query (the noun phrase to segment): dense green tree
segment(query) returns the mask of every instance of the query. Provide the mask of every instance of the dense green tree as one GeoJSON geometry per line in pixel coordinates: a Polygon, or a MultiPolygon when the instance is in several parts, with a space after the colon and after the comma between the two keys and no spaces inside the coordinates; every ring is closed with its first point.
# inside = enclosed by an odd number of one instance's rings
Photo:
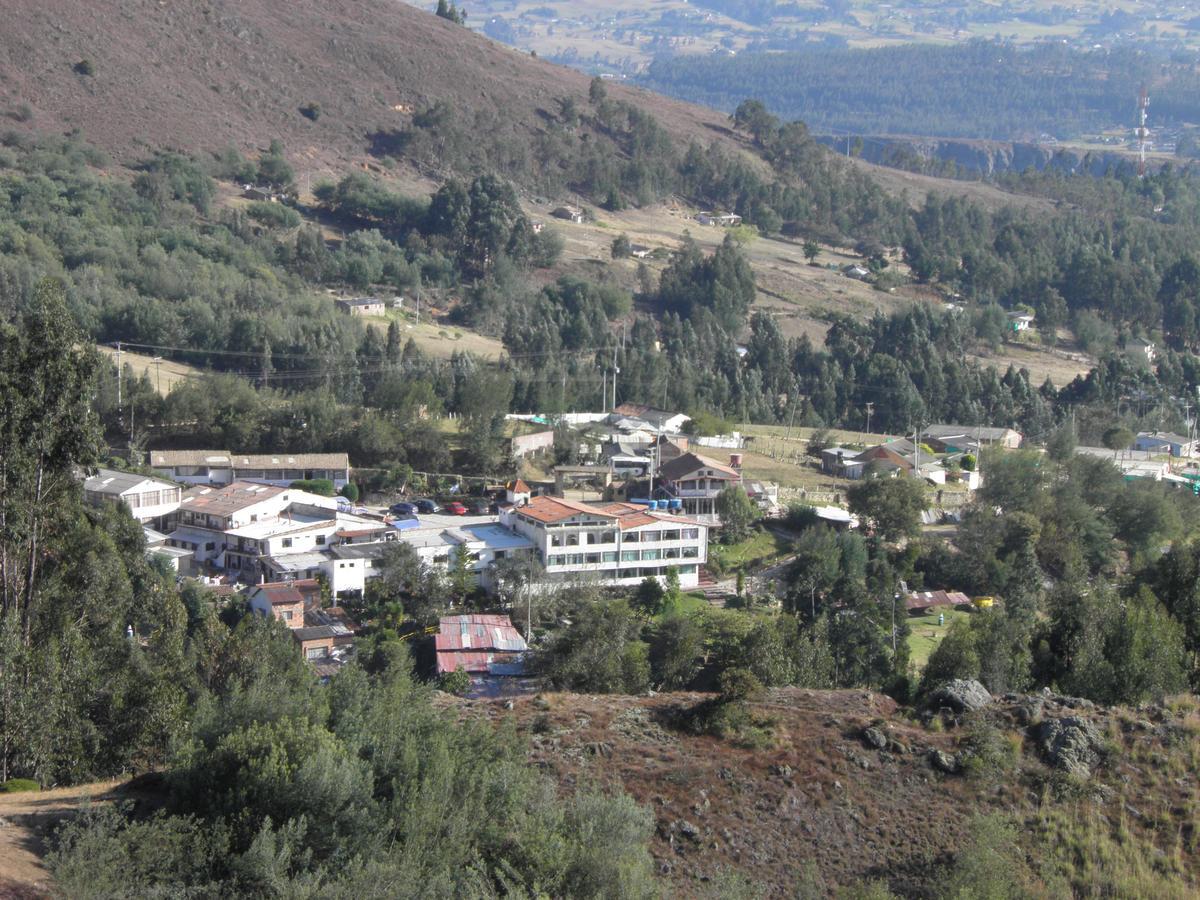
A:
{"type": "Polygon", "coordinates": [[[872,527],[883,539],[893,541],[915,535],[920,524],[920,515],[926,504],[925,491],[921,481],[914,478],[899,477],[890,479],[872,478],[865,479],[852,486],[848,492],[849,510],[872,527]]]}

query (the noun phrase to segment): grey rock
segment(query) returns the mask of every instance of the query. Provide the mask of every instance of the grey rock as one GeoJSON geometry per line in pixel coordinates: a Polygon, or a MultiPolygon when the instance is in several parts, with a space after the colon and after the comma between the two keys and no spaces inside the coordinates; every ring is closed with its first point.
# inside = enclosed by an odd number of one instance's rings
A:
{"type": "Polygon", "coordinates": [[[1044,699],[1037,696],[1031,696],[1017,706],[1015,713],[1017,722],[1023,726],[1028,726],[1033,724],[1041,718],[1044,707],[1044,699]]]}
{"type": "Polygon", "coordinates": [[[959,761],[956,755],[947,753],[943,751],[935,749],[931,749],[928,755],[929,763],[936,769],[946,774],[957,774],[960,768],[959,761]]]}
{"type": "Polygon", "coordinates": [[[889,752],[899,755],[907,755],[910,751],[908,746],[899,740],[893,738],[888,740],[888,748],[889,752]]]}
{"type": "Polygon", "coordinates": [[[1091,776],[1093,768],[1100,762],[1104,745],[1104,739],[1092,721],[1081,717],[1071,716],[1049,719],[1043,722],[1038,730],[1038,739],[1042,753],[1049,764],[1078,778],[1086,779],[1091,776]]]}
{"type": "Polygon", "coordinates": [[[676,824],[679,833],[690,840],[698,842],[700,837],[700,831],[698,827],[692,823],[686,820],[679,820],[676,824]]]}
{"type": "Polygon", "coordinates": [[[594,741],[596,742],[590,742],[584,745],[584,749],[587,754],[607,759],[612,757],[613,753],[612,745],[606,742],[594,741]]]}
{"type": "Polygon", "coordinates": [[[887,748],[888,744],[888,738],[880,729],[873,727],[869,727],[863,730],[862,736],[864,743],[868,746],[878,750],[883,750],[887,748]]]}
{"type": "Polygon", "coordinates": [[[955,679],[935,689],[931,694],[927,705],[932,709],[947,708],[960,715],[978,710],[992,702],[992,697],[979,681],[972,679],[955,679]]]}

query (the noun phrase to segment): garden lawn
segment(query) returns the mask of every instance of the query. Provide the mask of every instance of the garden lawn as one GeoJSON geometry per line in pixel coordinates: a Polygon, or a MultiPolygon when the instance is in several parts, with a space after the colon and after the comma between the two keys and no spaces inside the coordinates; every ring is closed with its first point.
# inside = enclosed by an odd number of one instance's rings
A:
{"type": "Polygon", "coordinates": [[[971,613],[951,608],[939,608],[920,616],[910,616],[908,621],[911,631],[908,640],[910,651],[910,663],[919,672],[923,670],[933,652],[940,643],[946,632],[954,622],[968,617],[971,613]],[[944,625],[939,626],[938,621],[940,612],[945,614],[944,625]]]}

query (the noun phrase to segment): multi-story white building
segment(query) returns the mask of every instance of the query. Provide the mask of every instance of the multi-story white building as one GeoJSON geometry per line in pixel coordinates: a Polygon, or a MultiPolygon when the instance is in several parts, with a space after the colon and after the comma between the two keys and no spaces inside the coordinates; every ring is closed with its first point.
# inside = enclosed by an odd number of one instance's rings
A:
{"type": "Polygon", "coordinates": [[[336,500],[295,489],[241,482],[236,482],[223,488],[198,486],[186,491],[174,517],[176,525],[169,535],[168,545],[193,551],[196,564],[205,564],[253,580],[263,574],[262,561],[273,556],[317,551],[335,542],[335,535],[342,531],[369,528],[375,523],[364,518],[338,512],[336,500]]]}
{"type": "MultiPolygon", "coordinates": [[[[716,507],[717,497],[728,487],[742,484],[742,474],[739,467],[720,463],[710,458],[691,452],[685,452],[660,466],[658,472],[660,488],[672,498],[680,500],[684,512],[710,524],[717,524],[719,520],[716,507]]],[[[739,460],[739,454],[732,454],[733,461],[739,460]]]]}
{"type": "Polygon", "coordinates": [[[699,580],[699,567],[706,562],[708,527],[696,520],[630,503],[585,503],[544,496],[532,498],[528,504],[502,513],[501,522],[531,541],[548,576],[595,578],[605,584],[633,585],[648,577],[664,577],[669,569],[676,569],[682,587],[695,587],[699,580]]]}

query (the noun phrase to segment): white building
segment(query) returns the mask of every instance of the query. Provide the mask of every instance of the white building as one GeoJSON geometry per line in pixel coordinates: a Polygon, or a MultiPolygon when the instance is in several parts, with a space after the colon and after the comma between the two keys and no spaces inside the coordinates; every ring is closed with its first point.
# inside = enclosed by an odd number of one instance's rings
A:
{"type": "MultiPolygon", "coordinates": [[[[672,497],[681,501],[683,511],[689,515],[704,517],[703,521],[715,524],[717,519],[716,501],[722,491],[731,486],[742,484],[742,475],[739,467],[720,463],[708,457],[690,452],[686,452],[660,466],[658,473],[661,488],[672,497]]],[[[740,465],[740,455],[731,453],[731,462],[740,465]]]]}
{"type": "Polygon", "coordinates": [[[260,560],[277,552],[298,552],[323,546],[338,530],[371,524],[369,520],[337,512],[336,498],[324,497],[294,489],[243,482],[236,482],[224,487],[196,486],[185,492],[174,516],[175,528],[169,535],[168,545],[193,551],[195,560],[255,580],[260,573],[260,560]]]}
{"type": "Polygon", "coordinates": [[[324,577],[335,597],[364,592],[369,580],[382,574],[384,559],[389,547],[404,543],[413,548],[422,565],[447,570],[458,547],[464,547],[477,583],[487,590],[492,590],[492,567],[495,562],[516,554],[533,552],[533,542],[496,523],[495,518],[480,518],[464,521],[462,517],[431,517],[427,528],[393,529],[369,542],[353,542],[344,537],[351,532],[341,531],[334,534],[328,546],[315,549],[303,548],[296,552],[277,552],[262,562],[265,577],[278,581],[324,577]]]}
{"type": "Polygon", "coordinates": [[[227,451],[209,450],[157,450],[150,453],[151,466],[157,474],[183,484],[225,485],[233,482],[232,456],[227,451]]]}
{"type": "Polygon", "coordinates": [[[154,477],[109,469],[99,469],[96,474],[86,478],[83,485],[85,501],[96,506],[106,503],[122,503],[139,523],[155,523],[172,513],[179,507],[183,491],[179,485],[154,477]]]}
{"type": "Polygon", "coordinates": [[[161,450],[151,452],[151,465],[157,474],[184,484],[226,485],[238,480],[285,487],[296,481],[313,480],[330,480],[338,491],[351,479],[348,455],[343,453],[273,454],[235,454],[219,450],[189,450],[179,451],[161,450]]]}
{"type": "Polygon", "coordinates": [[[681,587],[695,587],[699,580],[699,568],[707,559],[707,526],[695,520],[630,503],[585,503],[543,496],[533,498],[527,505],[504,512],[501,522],[531,542],[549,576],[594,578],[605,584],[633,585],[648,577],[662,577],[672,568],[678,571],[681,587]]]}

